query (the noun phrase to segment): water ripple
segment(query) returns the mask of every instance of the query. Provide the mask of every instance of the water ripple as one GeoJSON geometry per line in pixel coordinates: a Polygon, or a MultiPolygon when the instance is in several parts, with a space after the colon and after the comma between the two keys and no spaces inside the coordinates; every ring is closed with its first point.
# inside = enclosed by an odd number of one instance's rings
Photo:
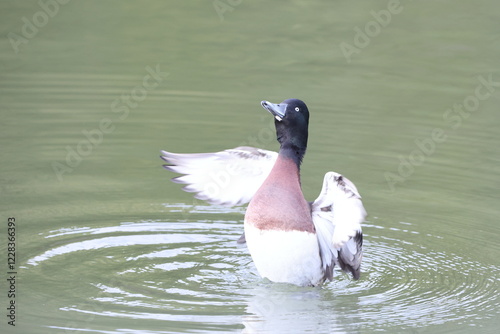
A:
{"type": "Polygon", "coordinates": [[[275,284],[259,278],[245,246],[235,243],[242,231],[242,221],[222,221],[218,219],[221,215],[242,214],[241,209],[230,210],[208,206],[165,205],[170,214],[177,213],[185,218],[189,210],[189,220],[172,222],[147,221],[95,228],[67,228],[51,231],[44,235],[48,248],[29,260],[25,269],[32,275],[44,275],[48,272],[64,273],[66,280],[55,282],[66,294],[55,301],[58,310],[84,320],[71,324],[64,322],[47,326],[72,331],[82,330],[95,323],[106,323],[106,319],[122,319],[125,328],[134,328],[134,321],[146,320],[158,326],[158,333],[206,331],[242,331],[248,333],[267,331],[301,331],[328,332],[357,331],[361,329],[382,330],[389,328],[399,330],[451,323],[461,326],[476,326],[483,318],[498,316],[500,303],[498,292],[500,267],[440,250],[441,236],[425,235],[413,230],[412,224],[402,222],[399,227],[387,228],[373,222],[365,224],[365,254],[362,279],[353,282],[346,274],[338,272],[334,280],[320,288],[303,288],[282,284],[275,284]]]}

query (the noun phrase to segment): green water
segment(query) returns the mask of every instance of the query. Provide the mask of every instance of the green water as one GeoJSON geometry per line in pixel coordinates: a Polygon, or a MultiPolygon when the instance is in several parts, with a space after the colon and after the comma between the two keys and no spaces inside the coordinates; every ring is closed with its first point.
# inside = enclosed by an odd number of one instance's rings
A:
{"type": "Polygon", "coordinates": [[[233,332],[256,333],[459,332],[495,333],[499,325],[500,227],[498,223],[500,186],[500,63],[500,4],[495,1],[355,1],[71,1],[65,3],[7,0],[0,3],[0,72],[1,154],[0,181],[2,234],[1,333],[182,333],[233,332]],[[278,102],[290,97],[304,99],[311,112],[309,147],[302,170],[302,184],[307,200],[316,198],[325,172],[332,170],[345,174],[357,185],[369,215],[363,227],[365,242],[361,280],[353,281],[339,272],[333,282],[317,289],[274,284],[259,278],[245,246],[235,244],[241,233],[244,208],[213,207],[194,199],[168,180],[174,175],[162,169],[158,151],[206,152],[247,145],[277,150],[270,115],[259,106],[261,99],[278,102]],[[8,268],[8,217],[15,217],[15,264],[8,268]],[[8,297],[10,271],[15,271],[15,298],[8,297]],[[8,324],[7,309],[15,301],[15,327],[8,324]]]}

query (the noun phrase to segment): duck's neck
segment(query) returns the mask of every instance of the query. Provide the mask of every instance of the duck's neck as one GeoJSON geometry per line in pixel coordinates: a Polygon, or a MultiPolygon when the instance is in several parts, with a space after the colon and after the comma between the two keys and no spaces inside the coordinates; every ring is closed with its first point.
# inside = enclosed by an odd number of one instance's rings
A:
{"type": "Polygon", "coordinates": [[[283,143],[280,148],[279,155],[284,158],[292,160],[296,165],[298,170],[300,170],[301,163],[306,151],[306,147],[300,147],[295,145],[291,143],[283,143]]]}

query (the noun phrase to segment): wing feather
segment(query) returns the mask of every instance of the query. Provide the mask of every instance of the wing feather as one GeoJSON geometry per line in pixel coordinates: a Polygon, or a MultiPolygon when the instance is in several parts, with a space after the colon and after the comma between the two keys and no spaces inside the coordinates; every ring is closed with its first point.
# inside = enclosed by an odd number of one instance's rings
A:
{"type": "Polygon", "coordinates": [[[327,172],[324,178],[323,187],[319,196],[311,205],[313,221],[315,226],[326,278],[331,278],[334,264],[339,265],[342,270],[351,273],[356,280],[360,275],[360,266],[362,258],[362,233],[361,224],[364,220],[366,216],[366,212],[361,201],[361,196],[353,183],[342,175],[334,172],[327,172]]]}
{"type": "Polygon", "coordinates": [[[195,193],[195,197],[213,204],[232,206],[248,203],[267,177],[275,163],[278,153],[256,148],[243,146],[232,149],[211,153],[180,154],[163,151],[161,158],[168,163],[164,168],[170,171],[184,175],[173,178],[173,182],[186,185],[182,190],[195,193]]]}

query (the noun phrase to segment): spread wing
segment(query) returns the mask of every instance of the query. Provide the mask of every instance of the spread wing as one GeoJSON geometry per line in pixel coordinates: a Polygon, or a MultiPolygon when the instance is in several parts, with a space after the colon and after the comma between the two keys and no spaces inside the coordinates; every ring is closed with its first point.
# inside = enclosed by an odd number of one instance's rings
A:
{"type": "Polygon", "coordinates": [[[250,147],[238,147],[219,152],[211,153],[179,154],[162,151],[162,159],[168,163],[164,168],[171,171],[185,175],[173,178],[172,182],[186,184],[182,190],[196,193],[195,197],[213,204],[232,206],[248,203],[268,176],[278,156],[276,152],[250,147]]]}
{"type": "Polygon", "coordinates": [[[319,244],[326,279],[331,279],[333,275],[333,268],[335,264],[340,266],[343,271],[352,273],[354,278],[358,279],[360,275],[360,266],[362,258],[362,237],[361,222],[363,222],[366,216],[366,212],[361,201],[361,197],[353,183],[342,175],[334,172],[327,172],[324,178],[323,187],[319,196],[311,205],[313,222],[315,226],[319,244]]]}

